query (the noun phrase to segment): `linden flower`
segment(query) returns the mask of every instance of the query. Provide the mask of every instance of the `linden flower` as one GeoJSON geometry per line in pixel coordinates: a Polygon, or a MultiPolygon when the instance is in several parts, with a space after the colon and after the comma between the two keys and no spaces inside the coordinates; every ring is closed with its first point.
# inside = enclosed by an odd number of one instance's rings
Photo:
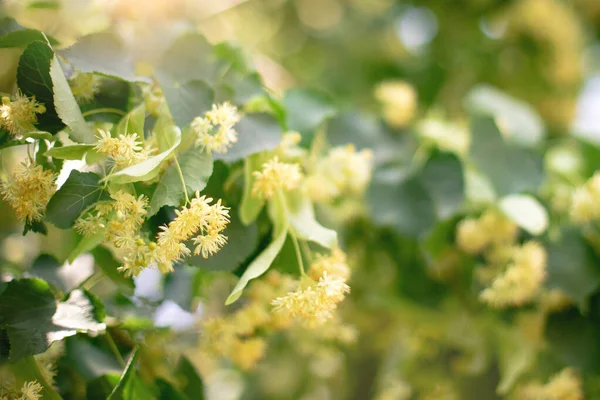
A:
{"type": "Polygon", "coordinates": [[[521,247],[514,250],[512,263],[509,264],[504,273],[494,279],[490,287],[481,292],[480,299],[493,307],[500,308],[511,305],[519,306],[533,299],[539,292],[546,273],[546,259],[547,257],[545,249],[537,242],[527,242],[521,247]]]}
{"type": "Polygon", "coordinates": [[[95,96],[98,91],[100,84],[100,78],[94,74],[88,73],[77,73],[74,77],[69,80],[69,84],[71,88],[73,95],[79,100],[84,103],[90,102],[95,96]]]}
{"type": "Polygon", "coordinates": [[[261,196],[267,199],[272,198],[278,189],[291,190],[297,187],[302,178],[299,164],[290,164],[279,162],[278,156],[274,158],[263,165],[262,171],[255,171],[253,175],[255,179],[252,190],[252,195],[256,197],[261,196]]]}
{"type": "Polygon", "coordinates": [[[313,262],[309,271],[309,276],[316,281],[326,274],[331,277],[338,278],[345,282],[350,278],[351,272],[347,262],[345,253],[341,249],[337,248],[333,250],[331,255],[321,255],[313,262]]]}
{"type": "Polygon", "coordinates": [[[325,158],[319,161],[315,169],[316,173],[307,179],[307,187],[312,198],[317,201],[328,201],[344,194],[350,194],[354,195],[363,193],[371,178],[372,172],[372,152],[367,149],[357,152],[353,145],[334,147],[325,158]]]}
{"type": "Polygon", "coordinates": [[[245,340],[239,340],[235,342],[230,353],[231,361],[237,366],[243,370],[247,371],[254,367],[259,360],[263,358],[267,345],[264,339],[260,338],[253,338],[245,340]]]}
{"type": "Polygon", "coordinates": [[[149,150],[143,148],[139,140],[142,139],[138,137],[137,133],[129,134],[120,134],[117,138],[113,138],[109,132],[102,130],[98,130],[97,142],[94,148],[98,152],[106,154],[113,159],[118,167],[125,167],[137,164],[138,163],[147,159],[149,154],[149,150]]]}
{"type": "Polygon", "coordinates": [[[11,101],[9,97],[2,97],[2,105],[0,105],[0,125],[10,132],[14,137],[20,137],[35,129],[35,125],[37,122],[37,114],[43,114],[46,110],[45,106],[35,100],[35,97],[29,98],[19,91],[15,94],[15,100],[11,101]]]}
{"type": "Polygon", "coordinates": [[[573,369],[569,368],[565,368],[557,374],[553,375],[548,383],[544,385],[539,383],[531,383],[524,386],[519,392],[519,398],[525,400],[536,400],[540,399],[549,400],[580,400],[584,399],[581,379],[573,369]]]}
{"type": "Polygon", "coordinates": [[[488,210],[479,219],[464,219],[458,224],[456,238],[459,248],[471,254],[478,254],[491,245],[503,245],[513,243],[516,239],[518,232],[518,226],[501,214],[493,210],[488,210]]]}
{"type": "Polygon", "coordinates": [[[159,269],[163,272],[168,272],[172,270],[172,263],[177,261],[184,257],[188,256],[191,252],[183,242],[189,239],[199,230],[200,234],[194,241],[197,245],[195,253],[202,254],[205,258],[217,252],[226,242],[226,237],[221,234],[229,222],[229,208],[222,206],[220,200],[214,205],[210,205],[213,199],[202,196],[197,192],[196,197],[192,199],[189,207],[184,207],[180,210],[175,210],[176,218],[166,226],[160,226],[161,231],[158,235],[157,246],[157,259],[159,263],[159,269]]]}
{"type": "Polygon", "coordinates": [[[40,393],[42,389],[41,384],[34,380],[34,381],[25,382],[21,390],[21,395],[20,400],[37,400],[43,396],[40,393]]]}
{"type": "Polygon", "coordinates": [[[2,182],[0,186],[0,193],[13,209],[18,218],[24,222],[33,222],[41,219],[45,211],[47,205],[50,199],[56,190],[55,180],[56,176],[53,172],[46,170],[40,165],[33,165],[31,162],[27,161],[22,163],[11,177],[6,181],[2,182]]]}
{"type": "Polygon", "coordinates": [[[204,117],[197,117],[192,121],[191,126],[197,137],[195,144],[197,148],[200,147],[208,153],[214,152],[217,153],[226,153],[228,148],[234,143],[238,141],[237,133],[233,128],[241,119],[236,107],[227,102],[217,105],[213,105],[212,110],[205,113],[204,117]]]}
{"type": "Polygon", "coordinates": [[[304,321],[307,325],[312,327],[321,325],[327,321],[333,319],[333,313],[336,309],[338,304],[343,300],[346,294],[350,292],[350,288],[342,279],[330,277],[325,273],[316,284],[313,281],[308,287],[289,293],[285,296],[277,298],[271,302],[275,311],[280,313],[291,319],[298,318],[304,321]]]}
{"type": "Polygon", "coordinates": [[[403,81],[387,81],[378,85],[375,90],[375,96],[379,102],[383,105],[383,114],[387,123],[394,127],[404,127],[413,117],[417,108],[417,96],[413,87],[409,84],[403,81]]]}
{"type": "Polygon", "coordinates": [[[576,189],[572,196],[571,205],[571,210],[570,215],[573,220],[578,223],[585,223],[600,219],[600,206],[598,206],[598,201],[600,201],[600,173],[596,172],[582,187],[576,189]]]}

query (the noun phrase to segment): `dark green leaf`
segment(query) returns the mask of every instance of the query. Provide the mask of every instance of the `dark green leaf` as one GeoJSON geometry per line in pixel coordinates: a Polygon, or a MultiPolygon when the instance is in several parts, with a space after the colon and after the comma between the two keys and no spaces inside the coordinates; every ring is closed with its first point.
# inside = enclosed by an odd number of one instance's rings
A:
{"type": "Polygon", "coordinates": [[[189,265],[208,270],[221,271],[232,271],[239,267],[254,251],[258,244],[258,230],[256,224],[252,223],[246,226],[242,224],[235,210],[231,210],[231,221],[223,233],[228,238],[227,243],[222,250],[206,259],[199,256],[192,256],[186,261],[189,265]]]}
{"type": "MultiPolygon", "coordinates": [[[[195,148],[192,148],[177,157],[185,183],[188,196],[192,197],[196,191],[200,191],[204,189],[213,171],[213,162],[211,156],[195,148]]],[[[185,196],[177,167],[174,163],[167,170],[161,178],[150,201],[149,216],[155,215],[161,207],[166,205],[178,207],[185,200],[185,196]]]]}
{"type": "Polygon", "coordinates": [[[542,157],[530,150],[513,144],[505,144],[500,131],[492,118],[488,117],[475,117],[472,122],[471,129],[472,134],[471,157],[479,169],[488,176],[498,196],[501,197],[510,194],[536,190],[542,182],[544,175],[542,157]]]}
{"type": "Polygon", "coordinates": [[[92,250],[92,253],[98,266],[106,276],[114,282],[125,295],[133,295],[134,283],[132,279],[126,278],[116,270],[122,264],[118,261],[117,261],[109,250],[103,247],[99,246],[92,250]]]}
{"type": "Polygon", "coordinates": [[[600,274],[599,261],[592,249],[582,237],[580,232],[576,230],[562,230],[559,241],[547,243],[547,254],[548,258],[546,286],[551,289],[560,289],[577,303],[582,310],[587,309],[587,299],[600,285],[600,274]]]}
{"type": "Polygon", "coordinates": [[[54,195],[51,199],[47,207],[46,214],[46,219],[61,229],[66,229],[70,228],[85,209],[97,202],[110,199],[109,195],[104,189],[99,182],[100,178],[97,174],[90,172],[82,172],[73,170],[64,184],[54,195]]]}
{"type": "Polygon", "coordinates": [[[188,397],[182,394],[171,384],[167,381],[163,379],[159,378],[155,382],[160,392],[160,396],[156,399],[163,400],[188,400],[188,397]]]}
{"type": "Polygon", "coordinates": [[[30,232],[38,233],[43,235],[47,235],[47,228],[44,222],[40,221],[31,221],[27,220],[24,225],[24,229],[22,235],[25,236],[28,232],[32,231],[30,232]]]}
{"type": "Polygon", "coordinates": [[[383,226],[391,226],[399,233],[412,236],[419,236],[432,228],[436,221],[436,210],[434,202],[423,183],[419,179],[412,177],[399,179],[395,177],[391,179],[375,179],[368,190],[368,199],[373,220],[377,224],[383,226]]]}
{"type": "Polygon", "coordinates": [[[280,144],[282,136],[282,130],[278,122],[272,115],[264,113],[253,113],[245,115],[235,128],[238,133],[238,141],[224,154],[213,154],[214,158],[230,162],[236,161],[247,157],[256,153],[268,150],[273,150],[280,144]]]}
{"type": "Polygon", "coordinates": [[[312,140],[314,133],[321,125],[325,121],[330,118],[335,114],[336,110],[329,99],[322,94],[314,91],[299,89],[289,90],[285,95],[283,100],[287,113],[287,126],[288,130],[296,131],[301,133],[303,137],[302,144],[309,144],[312,140]]]}
{"type": "Polygon", "coordinates": [[[134,400],[155,398],[155,397],[151,390],[137,374],[136,371],[136,366],[139,356],[139,352],[136,348],[131,356],[118,384],[108,398],[108,400],[134,400]]]}
{"type": "MultiPolygon", "coordinates": [[[[86,381],[91,381],[103,376],[117,376],[116,380],[118,383],[122,368],[112,354],[104,351],[97,346],[92,345],[89,340],[81,335],[77,335],[66,340],[66,357],[68,362],[73,365],[86,381]]],[[[111,388],[115,386],[115,381],[111,388]]]]}
{"type": "Polygon", "coordinates": [[[34,96],[38,102],[43,103],[46,108],[46,112],[38,115],[38,128],[55,134],[65,126],[57,113],[54,102],[54,96],[52,79],[50,73],[50,67],[55,54],[45,41],[34,41],[28,45],[21,56],[17,72],[17,83],[22,92],[28,96],[34,96]]]}
{"type": "Polygon", "coordinates": [[[188,126],[195,117],[202,117],[206,111],[210,110],[214,101],[214,91],[205,81],[195,80],[171,86],[167,83],[161,83],[161,87],[170,111],[177,125],[181,128],[188,126]]]}
{"type": "Polygon", "coordinates": [[[420,173],[420,180],[427,190],[436,207],[438,218],[443,220],[453,216],[460,208],[464,199],[465,187],[462,164],[456,155],[449,153],[434,153],[427,162],[420,173]]]}
{"type": "Polygon", "coordinates": [[[182,378],[183,383],[182,388],[183,392],[191,399],[204,400],[204,385],[199,373],[191,362],[184,356],[182,356],[179,361],[176,371],[176,375],[182,378]]]}

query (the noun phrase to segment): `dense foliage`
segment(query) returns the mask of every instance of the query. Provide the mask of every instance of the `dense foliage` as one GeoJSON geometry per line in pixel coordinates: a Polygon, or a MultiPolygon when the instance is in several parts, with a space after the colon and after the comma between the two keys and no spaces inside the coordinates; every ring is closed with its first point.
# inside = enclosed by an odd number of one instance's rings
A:
{"type": "Polygon", "coordinates": [[[0,399],[497,399],[594,399],[600,396],[600,127],[588,129],[575,122],[577,102],[586,81],[597,71],[600,10],[595,1],[529,0],[410,1],[376,0],[147,1],[5,0],[0,21],[0,149],[2,180],[0,187],[0,399]]]}

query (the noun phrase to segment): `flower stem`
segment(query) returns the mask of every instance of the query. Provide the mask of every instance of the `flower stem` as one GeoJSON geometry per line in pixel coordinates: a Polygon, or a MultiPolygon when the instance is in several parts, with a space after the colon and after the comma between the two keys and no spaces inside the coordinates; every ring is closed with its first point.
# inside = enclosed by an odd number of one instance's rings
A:
{"type": "Polygon", "coordinates": [[[97,109],[89,110],[85,112],[82,113],[83,117],[85,117],[96,114],[103,113],[111,113],[118,114],[124,116],[127,114],[123,111],[118,109],[112,108],[99,108],[97,109]]]}
{"type": "Polygon", "coordinates": [[[119,351],[111,335],[109,330],[107,328],[105,336],[111,350],[114,354],[121,366],[125,368],[126,364],[119,351]]]}
{"type": "Polygon", "coordinates": [[[186,204],[190,203],[189,197],[188,196],[187,189],[186,185],[180,165],[176,157],[174,157],[175,165],[177,169],[182,185],[182,186],[186,201],[186,204]]]}

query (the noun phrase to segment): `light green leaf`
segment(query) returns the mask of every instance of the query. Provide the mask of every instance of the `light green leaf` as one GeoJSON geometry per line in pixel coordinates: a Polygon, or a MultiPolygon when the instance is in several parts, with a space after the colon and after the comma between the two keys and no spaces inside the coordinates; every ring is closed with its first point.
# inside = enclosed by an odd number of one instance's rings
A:
{"type": "Polygon", "coordinates": [[[136,372],[136,367],[139,357],[139,351],[136,347],[133,352],[128,363],[127,364],[119,382],[108,398],[108,400],[128,400],[147,399],[154,398],[153,394],[145,382],[140,378],[136,372]]]}
{"type": "Polygon", "coordinates": [[[43,33],[37,30],[33,29],[20,29],[6,34],[0,37],[0,48],[24,48],[32,42],[37,41],[45,41],[46,39],[43,33]]]}
{"type": "Polygon", "coordinates": [[[469,93],[465,99],[466,108],[473,113],[481,113],[496,117],[503,127],[505,127],[510,138],[517,143],[530,146],[541,142],[544,138],[545,134],[543,122],[532,106],[524,102],[514,98],[499,90],[487,84],[481,84],[474,87],[469,93]]]}
{"type": "Polygon", "coordinates": [[[60,118],[71,130],[70,135],[77,141],[83,143],[92,143],[96,140],[91,129],[87,124],[75,99],[58,60],[54,54],[50,66],[50,74],[53,85],[53,98],[57,113],[60,118]]]}
{"type": "Polygon", "coordinates": [[[537,349],[529,342],[525,340],[521,333],[517,330],[504,327],[496,326],[495,333],[497,336],[497,346],[501,379],[497,387],[497,394],[502,395],[507,394],[519,378],[535,360],[537,349]]]}
{"type": "Polygon", "coordinates": [[[58,147],[54,147],[43,154],[46,156],[60,159],[71,160],[81,160],[86,154],[90,150],[94,148],[94,145],[78,144],[76,145],[64,146],[58,147]]]}
{"type": "Polygon", "coordinates": [[[269,268],[285,243],[288,231],[289,223],[285,210],[285,205],[282,198],[276,197],[269,202],[269,208],[271,219],[274,225],[272,242],[267,247],[267,248],[254,259],[243,274],[227,299],[225,303],[227,305],[231,304],[238,300],[249,281],[258,277],[265,273],[269,268]]]}
{"type": "Polygon", "coordinates": [[[49,202],[46,211],[46,219],[61,229],[66,229],[70,228],[83,211],[96,202],[109,199],[109,195],[99,183],[100,177],[95,173],[73,170],[64,184],[53,196],[49,202]]]}
{"type": "Polygon", "coordinates": [[[260,213],[264,204],[264,199],[261,197],[252,196],[252,190],[255,179],[253,175],[253,171],[260,171],[264,162],[266,161],[264,153],[258,153],[246,158],[244,165],[244,190],[240,208],[240,220],[244,225],[248,225],[256,219],[260,213]]]}
{"type": "Polygon", "coordinates": [[[114,183],[120,183],[120,184],[150,180],[157,176],[160,171],[160,166],[162,162],[168,159],[179,145],[181,141],[181,130],[177,128],[173,131],[174,139],[174,144],[168,149],[159,154],[137,164],[123,169],[105,178],[106,179],[114,183]]]}
{"type": "Polygon", "coordinates": [[[102,243],[105,237],[105,232],[101,231],[92,236],[85,236],[80,239],[77,245],[71,252],[68,257],[69,263],[72,263],[78,256],[82,254],[90,251],[102,243]]]}
{"type": "Polygon", "coordinates": [[[121,134],[130,134],[137,133],[139,137],[144,137],[144,129],[146,113],[146,108],[143,102],[134,108],[121,119],[112,133],[113,137],[117,136],[121,134]]]}
{"type": "Polygon", "coordinates": [[[303,194],[299,190],[295,190],[286,194],[287,206],[290,226],[298,238],[316,243],[322,246],[330,249],[337,246],[337,233],[333,230],[324,227],[316,220],[312,204],[307,196],[303,194]]]}
{"type": "MultiPolygon", "coordinates": [[[[199,149],[192,148],[177,157],[181,169],[182,175],[186,185],[187,194],[191,197],[197,191],[203,190],[206,186],[208,179],[212,175],[213,167],[213,161],[210,155],[200,151],[199,149]]],[[[165,172],[157,186],[151,198],[148,213],[149,217],[155,214],[165,205],[178,206],[185,200],[185,196],[177,167],[174,163],[165,172]]]]}
{"type": "Polygon", "coordinates": [[[140,80],[136,76],[133,56],[125,48],[118,37],[111,33],[107,32],[95,33],[81,38],[73,45],[65,50],[61,51],[61,55],[67,59],[78,71],[91,73],[93,72],[123,79],[129,81],[140,80]]]}
{"type": "Polygon", "coordinates": [[[505,215],[519,226],[528,232],[533,235],[538,236],[545,232],[548,227],[549,221],[548,215],[546,209],[534,198],[528,195],[510,195],[503,198],[499,201],[499,208],[505,215]]]}

